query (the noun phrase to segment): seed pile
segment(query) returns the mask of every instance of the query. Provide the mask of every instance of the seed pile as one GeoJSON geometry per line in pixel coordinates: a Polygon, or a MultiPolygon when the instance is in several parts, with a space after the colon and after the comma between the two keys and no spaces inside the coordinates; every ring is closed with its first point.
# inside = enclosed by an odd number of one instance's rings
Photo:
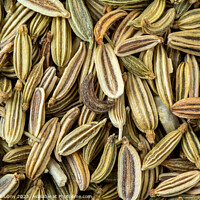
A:
{"type": "Polygon", "coordinates": [[[200,75],[200,15],[199,0],[53,0],[0,0],[0,199],[22,199],[31,200],[35,199],[62,200],[87,199],[98,200],[143,200],[147,199],[156,200],[200,200],[200,99],[199,95],[200,75]]]}

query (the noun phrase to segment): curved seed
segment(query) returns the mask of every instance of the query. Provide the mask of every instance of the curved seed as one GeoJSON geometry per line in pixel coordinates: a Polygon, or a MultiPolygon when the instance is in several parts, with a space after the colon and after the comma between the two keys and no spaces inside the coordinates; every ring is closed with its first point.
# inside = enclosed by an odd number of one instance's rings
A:
{"type": "Polygon", "coordinates": [[[90,75],[87,75],[81,86],[81,89],[80,94],[83,101],[84,105],[92,111],[96,112],[97,113],[102,113],[106,112],[114,106],[114,102],[112,101],[102,101],[97,98],[94,89],[94,77],[92,73],[88,74],[90,75]]]}
{"type": "Polygon", "coordinates": [[[163,17],[156,22],[152,24],[150,23],[148,18],[144,17],[141,22],[142,30],[145,33],[153,35],[162,35],[169,30],[171,26],[174,21],[175,17],[175,10],[176,9],[172,8],[168,10],[167,10],[163,17]]]}
{"type": "Polygon", "coordinates": [[[135,31],[133,27],[129,26],[127,26],[128,22],[134,20],[140,13],[139,11],[135,10],[134,10],[131,12],[126,16],[115,30],[112,36],[112,41],[115,46],[121,41],[126,39],[132,36],[134,32],[135,31]]]}
{"type": "Polygon", "coordinates": [[[132,25],[134,27],[138,29],[141,28],[142,25],[141,22],[144,17],[146,17],[149,21],[151,23],[155,22],[160,18],[164,11],[165,10],[166,2],[165,0],[155,0],[150,4],[148,6],[137,18],[132,21],[128,23],[128,25],[132,25]]]}
{"type": "Polygon", "coordinates": [[[103,43],[103,39],[104,35],[106,32],[112,25],[114,23],[120,19],[126,16],[127,14],[127,12],[122,10],[117,10],[119,9],[112,11],[104,15],[96,24],[94,28],[94,32],[95,40],[96,40],[98,44],[102,45],[103,43]]]}

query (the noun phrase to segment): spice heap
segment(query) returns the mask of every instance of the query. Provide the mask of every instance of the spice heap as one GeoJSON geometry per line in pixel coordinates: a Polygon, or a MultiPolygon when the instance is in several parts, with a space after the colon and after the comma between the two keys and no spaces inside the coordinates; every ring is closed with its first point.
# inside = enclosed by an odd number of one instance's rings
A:
{"type": "Polygon", "coordinates": [[[200,99],[199,95],[200,73],[199,67],[200,59],[200,2],[196,0],[70,0],[63,1],[53,0],[0,0],[0,188],[0,199],[49,199],[69,200],[78,199],[109,200],[121,199],[126,200],[142,200],[146,199],[157,200],[200,200],[200,142],[199,138],[200,124],[200,99]]]}

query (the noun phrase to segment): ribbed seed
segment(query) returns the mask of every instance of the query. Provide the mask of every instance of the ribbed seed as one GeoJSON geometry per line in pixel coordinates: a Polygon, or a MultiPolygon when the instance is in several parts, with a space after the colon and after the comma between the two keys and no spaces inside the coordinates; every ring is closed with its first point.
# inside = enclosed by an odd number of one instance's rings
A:
{"type": "Polygon", "coordinates": [[[109,123],[103,127],[99,132],[99,133],[92,138],[88,143],[87,145],[83,147],[83,155],[84,159],[89,166],[90,163],[99,153],[101,151],[105,144],[109,135],[110,130],[112,127],[111,123],[109,123]]]}
{"type": "Polygon", "coordinates": [[[187,98],[188,97],[191,80],[189,64],[186,62],[182,62],[178,67],[176,73],[176,101],[187,98]]]}
{"type": "Polygon", "coordinates": [[[6,102],[12,95],[12,85],[11,80],[6,78],[7,77],[1,76],[0,79],[0,102],[3,103],[1,102],[6,102]]]}
{"type": "Polygon", "coordinates": [[[174,4],[174,7],[176,11],[176,17],[175,18],[177,19],[181,17],[184,13],[188,11],[188,9],[192,6],[192,2],[187,0],[184,0],[182,1],[178,4],[174,4]]]}
{"type": "Polygon", "coordinates": [[[107,142],[104,147],[104,150],[102,154],[99,162],[97,167],[91,176],[91,182],[98,183],[99,183],[106,179],[106,178],[110,173],[112,170],[114,166],[117,155],[117,147],[115,143],[115,135],[112,135],[108,137],[107,142]]]}
{"type": "Polygon", "coordinates": [[[194,132],[193,131],[191,127],[189,126],[187,131],[186,132],[183,136],[181,146],[184,153],[190,162],[195,163],[195,165],[198,167],[196,168],[200,168],[200,142],[198,138],[194,132]]]}
{"type": "Polygon", "coordinates": [[[12,15],[8,15],[8,16],[5,20],[5,22],[2,27],[0,36],[1,42],[2,43],[6,41],[7,39],[16,34],[18,27],[23,24],[27,22],[32,16],[35,12],[31,10],[30,9],[25,7],[19,3],[16,3],[15,8],[15,10],[12,15]]]}
{"type": "Polygon", "coordinates": [[[154,51],[154,72],[156,76],[155,81],[157,90],[160,97],[165,106],[170,107],[172,106],[173,102],[173,96],[172,89],[171,85],[170,74],[172,71],[172,67],[171,58],[170,60],[167,56],[167,54],[162,44],[161,44],[157,46],[154,51]]]}
{"type": "Polygon", "coordinates": [[[187,54],[185,58],[185,62],[187,62],[189,66],[190,70],[190,84],[189,93],[189,97],[199,97],[199,85],[200,77],[199,66],[198,64],[195,56],[188,54],[187,54]]]}
{"type": "Polygon", "coordinates": [[[61,155],[66,156],[71,154],[75,152],[87,144],[99,131],[101,127],[105,125],[107,119],[105,119],[99,122],[92,122],[88,124],[83,125],[75,129],[64,137],[60,142],[59,145],[58,149],[59,149],[58,153],[61,155]]]}
{"type": "Polygon", "coordinates": [[[58,118],[53,118],[46,122],[45,124],[42,128],[38,136],[38,137],[41,141],[41,143],[34,143],[26,163],[26,176],[29,178],[34,180],[40,176],[44,171],[50,159],[50,156],[55,146],[58,135],[60,131],[60,125],[58,121],[58,118]]]}
{"type": "Polygon", "coordinates": [[[8,78],[17,78],[14,68],[14,66],[12,65],[8,65],[6,66],[2,66],[0,69],[2,75],[8,78]]]}
{"type": "Polygon", "coordinates": [[[181,139],[182,136],[185,131],[186,133],[187,127],[187,123],[183,123],[179,128],[169,133],[158,142],[155,146],[145,157],[143,161],[142,170],[145,170],[154,168],[162,163],[170,154],[175,148],[181,139]]]}
{"type": "Polygon", "coordinates": [[[138,136],[138,132],[137,134],[136,128],[131,116],[131,112],[130,107],[127,106],[126,109],[126,122],[125,129],[127,133],[130,137],[131,138],[131,142],[134,146],[134,147],[138,148],[139,142],[140,142],[138,136]]]}
{"type": "Polygon", "coordinates": [[[165,161],[161,163],[161,165],[167,168],[172,171],[183,172],[191,171],[193,170],[197,170],[198,168],[194,165],[196,164],[191,163],[188,159],[180,158],[175,158],[173,159],[165,160],[165,161]]]}
{"type": "Polygon", "coordinates": [[[58,163],[52,158],[51,158],[47,165],[47,168],[49,172],[50,175],[51,173],[51,175],[56,182],[59,187],[63,187],[66,183],[67,181],[67,177],[63,171],[58,163]]]}
{"type": "Polygon", "coordinates": [[[122,142],[122,146],[119,153],[118,160],[118,191],[119,197],[125,200],[126,199],[136,200],[138,197],[140,193],[142,181],[141,164],[140,158],[137,152],[133,146],[129,144],[128,138],[124,137],[123,136],[122,142]]]}
{"type": "Polygon", "coordinates": [[[26,25],[21,25],[18,29],[17,34],[15,38],[14,44],[13,61],[14,66],[17,77],[24,83],[28,76],[31,70],[32,64],[32,44],[30,36],[28,34],[28,29],[26,25]]]}
{"type": "Polygon", "coordinates": [[[168,45],[172,48],[179,50],[186,53],[198,56],[200,56],[200,45],[199,40],[200,34],[200,30],[188,30],[184,31],[180,31],[171,33],[168,35],[168,45]]]}
{"type": "Polygon", "coordinates": [[[127,81],[126,92],[128,99],[132,112],[132,116],[134,121],[136,125],[139,130],[146,133],[146,136],[149,141],[149,142],[153,143],[154,141],[155,135],[154,131],[157,127],[158,123],[158,115],[155,103],[153,97],[149,88],[145,80],[141,80],[141,79],[136,77],[128,72],[127,75],[127,81]]]}
{"type": "Polygon", "coordinates": [[[54,17],[61,17],[68,18],[70,17],[70,13],[65,9],[64,8],[63,4],[58,0],[19,0],[20,3],[25,6],[35,11],[47,16],[54,17]]]}
{"type": "Polygon", "coordinates": [[[4,118],[5,116],[6,111],[5,107],[1,106],[0,107],[0,116],[4,118]]]}
{"type": "Polygon", "coordinates": [[[104,7],[103,3],[102,3],[98,1],[98,2],[94,0],[86,0],[85,2],[87,6],[88,10],[90,13],[92,18],[95,23],[104,15],[104,7]]]}
{"type": "Polygon", "coordinates": [[[82,99],[85,106],[92,111],[99,114],[104,113],[111,109],[114,105],[114,102],[112,101],[107,100],[107,101],[102,100],[98,99],[95,93],[94,88],[94,76],[91,72],[89,75],[87,75],[81,86],[80,94],[81,98],[82,99]]]}
{"type": "Polygon", "coordinates": [[[30,107],[30,111],[28,127],[29,133],[36,137],[37,138],[41,128],[44,125],[45,121],[45,93],[43,88],[36,88],[31,100],[30,107]]]}
{"type": "Polygon", "coordinates": [[[78,92],[77,88],[77,84],[75,84],[65,97],[61,100],[57,102],[51,107],[49,108],[47,103],[46,106],[45,110],[47,115],[55,114],[59,112],[63,111],[63,109],[67,108],[74,100],[76,97],[78,92]]]}
{"type": "MultiPolygon", "coordinates": [[[[76,180],[75,176],[66,158],[63,158],[62,162],[60,164],[65,173],[65,174],[67,177],[67,183],[69,194],[72,195],[76,196],[78,194],[79,188],[77,183],[76,180]]],[[[72,199],[74,199],[73,197],[72,199]]]]}
{"type": "Polygon", "coordinates": [[[60,122],[61,127],[57,142],[56,141],[56,146],[54,150],[54,152],[56,159],[60,162],[62,161],[61,157],[58,153],[59,149],[59,145],[62,140],[69,132],[71,128],[79,116],[80,112],[80,109],[77,107],[70,109],[63,117],[60,122]]]}
{"type": "Polygon", "coordinates": [[[86,48],[84,43],[82,41],[78,50],[74,56],[70,61],[68,65],[65,69],[63,74],[57,86],[54,91],[52,96],[49,101],[48,106],[50,107],[55,104],[56,101],[60,101],[62,99],[67,95],[69,91],[73,86],[78,76],[85,58],[86,54],[86,48]]]}
{"type": "Polygon", "coordinates": [[[5,123],[4,127],[5,139],[9,146],[13,146],[13,145],[18,143],[21,138],[24,131],[26,112],[25,114],[22,110],[22,100],[23,102],[22,95],[22,82],[18,80],[15,86],[12,98],[8,99],[6,106],[6,110],[5,123]]]}
{"type": "MultiPolygon", "coordinates": [[[[149,169],[151,170],[146,170],[142,172],[142,182],[140,196],[141,199],[147,199],[147,198],[149,195],[149,191],[153,188],[155,181],[155,169],[149,169]]],[[[147,140],[141,135],[139,135],[140,141],[143,147],[141,152],[140,155],[141,160],[142,162],[145,156],[151,149],[151,148],[147,140]]]]}
{"type": "Polygon", "coordinates": [[[169,172],[167,173],[163,173],[159,175],[159,181],[163,182],[164,181],[168,179],[176,176],[182,173],[178,172],[169,172]]]}
{"type": "Polygon", "coordinates": [[[200,119],[200,97],[191,97],[189,98],[183,99],[176,102],[171,108],[173,114],[181,118],[194,119],[200,119]]]}
{"type": "Polygon", "coordinates": [[[81,152],[76,152],[66,157],[67,160],[73,172],[80,190],[83,191],[84,191],[88,188],[90,180],[90,172],[88,166],[84,160],[81,152]]]}
{"type": "Polygon", "coordinates": [[[46,30],[48,27],[51,20],[51,18],[47,16],[43,15],[39,13],[38,12],[32,20],[30,24],[30,29],[29,27],[30,32],[30,36],[33,41],[34,44],[36,42],[38,37],[42,35],[46,30]]]}
{"type": "Polygon", "coordinates": [[[179,195],[187,191],[196,185],[200,180],[200,172],[198,171],[189,171],[191,172],[186,172],[164,181],[157,186],[157,188],[152,190],[150,195],[153,196],[158,196],[167,197],[179,195]]]}
{"type": "Polygon", "coordinates": [[[96,50],[95,57],[95,67],[97,71],[97,75],[100,86],[103,91],[108,97],[116,99],[117,98],[123,94],[124,90],[124,83],[122,78],[122,74],[120,68],[119,63],[115,54],[110,44],[106,44],[104,45],[99,45],[96,50]]]}
{"type": "Polygon", "coordinates": [[[122,139],[123,127],[125,125],[126,121],[126,117],[125,102],[125,97],[123,93],[118,99],[116,99],[114,107],[109,110],[108,113],[110,119],[113,125],[114,126],[118,128],[119,129],[118,140],[121,140],[122,139]]]}
{"type": "Polygon", "coordinates": [[[54,67],[48,67],[44,72],[43,76],[40,83],[38,87],[41,88],[43,88],[45,92],[45,100],[47,99],[54,87],[56,83],[57,79],[56,72],[56,68],[54,67]]]}
{"type": "Polygon", "coordinates": [[[200,14],[200,10],[199,8],[197,9],[193,9],[184,13],[177,21],[176,20],[173,26],[173,28],[176,28],[181,30],[185,30],[198,29],[200,28],[200,24],[198,18],[199,20],[200,14]]]}
{"type": "Polygon", "coordinates": [[[53,18],[51,26],[52,41],[51,44],[51,52],[52,58],[55,64],[59,67],[59,72],[61,69],[62,73],[67,64],[71,56],[72,46],[72,37],[71,28],[67,19],[59,17],[55,17],[57,18],[53,18]]]}
{"type": "Polygon", "coordinates": [[[16,191],[19,186],[21,180],[25,179],[25,178],[24,174],[19,174],[19,175],[15,173],[16,174],[7,174],[3,176],[0,180],[0,198],[2,198],[6,197],[7,194],[11,195],[16,191]]]}
{"type": "Polygon", "coordinates": [[[39,62],[40,58],[41,51],[39,47],[39,45],[35,44],[33,44],[32,47],[32,66],[33,66],[37,63],[39,62]]]}
{"type": "Polygon", "coordinates": [[[18,147],[11,150],[5,154],[2,160],[5,162],[10,163],[22,162],[26,161],[31,150],[31,147],[29,145],[25,145],[25,146],[18,147]]]}
{"type": "Polygon", "coordinates": [[[115,30],[112,36],[112,40],[114,45],[116,46],[119,42],[132,36],[134,32],[135,31],[133,27],[129,26],[127,26],[128,22],[133,20],[141,13],[138,11],[134,10],[131,12],[126,16],[115,30]]]}
{"type": "Polygon", "coordinates": [[[42,57],[40,61],[35,65],[29,75],[24,88],[23,93],[23,106],[22,104],[23,111],[26,111],[29,107],[29,103],[35,90],[35,89],[40,82],[43,75],[43,67],[44,57],[42,57]]]}
{"type": "Polygon", "coordinates": [[[148,70],[148,73],[147,71],[149,78],[148,77],[147,82],[153,92],[153,93],[157,95],[158,93],[155,85],[155,81],[150,79],[152,78],[150,77],[155,77],[155,76],[153,72],[153,53],[154,49],[153,48],[146,51],[141,52],[139,58],[140,59],[143,61],[146,66],[148,70]],[[152,75],[152,76],[149,75],[153,74],[152,75]]]}
{"type": "Polygon", "coordinates": [[[84,41],[86,41],[90,43],[90,47],[92,47],[93,39],[93,25],[91,17],[89,12],[88,11],[84,1],[82,0],[67,0],[66,3],[66,7],[69,11],[71,15],[71,18],[69,18],[69,22],[72,29],[77,36],[84,41]]]}
{"type": "Polygon", "coordinates": [[[32,187],[27,191],[25,196],[28,196],[24,199],[27,200],[34,200],[36,198],[39,200],[44,200],[45,198],[45,191],[43,185],[44,185],[41,179],[36,179],[38,180],[34,181],[34,186],[32,187]]]}
{"type": "Polygon", "coordinates": [[[140,27],[141,29],[141,20],[145,17],[150,21],[148,22],[152,23],[158,20],[163,13],[166,5],[166,1],[164,0],[155,0],[150,4],[149,4],[147,8],[138,16],[140,17],[138,17],[132,21],[128,23],[128,25],[132,25],[134,27],[139,29],[140,27]]]}
{"type": "Polygon", "coordinates": [[[99,45],[102,45],[103,43],[103,39],[104,35],[108,29],[112,26],[113,23],[126,16],[127,14],[127,12],[122,10],[116,9],[118,10],[114,10],[106,14],[101,18],[99,20],[96,24],[94,29],[94,33],[95,39],[99,45]]]}
{"type": "Polygon", "coordinates": [[[6,175],[7,174],[13,173],[24,174],[25,172],[25,163],[18,163],[16,164],[3,165],[5,166],[1,167],[0,174],[6,175]]]}
{"type": "Polygon", "coordinates": [[[172,8],[168,10],[167,10],[163,17],[156,22],[152,24],[149,20],[148,18],[144,17],[141,22],[142,30],[145,33],[153,35],[162,35],[169,30],[171,26],[174,21],[175,17],[175,10],[176,9],[172,8]]]}
{"type": "Polygon", "coordinates": [[[127,56],[150,49],[154,47],[158,44],[163,42],[163,38],[159,37],[155,35],[145,35],[143,36],[134,36],[125,40],[123,40],[119,43],[117,45],[114,50],[115,54],[120,57],[127,56]]]}
{"type": "Polygon", "coordinates": [[[84,63],[83,64],[80,75],[79,76],[78,85],[79,83],[79,92],[81,88],[81,85],[83,82],[85,78],[88,74],[93,73],[94,75],[96,74],[96,70],[94,64],[94,59],[96,47],[96,43],[94,42],[92,47],[90,47],[89,43],[86,47],[87,52],[84,63]]]}

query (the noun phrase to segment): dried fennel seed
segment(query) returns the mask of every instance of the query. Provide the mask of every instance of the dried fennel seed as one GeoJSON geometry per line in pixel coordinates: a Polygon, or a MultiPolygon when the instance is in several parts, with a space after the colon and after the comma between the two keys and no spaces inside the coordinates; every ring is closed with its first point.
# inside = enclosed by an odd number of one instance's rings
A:
{"type": "Polygon", "coordinates": [[[28,200],[36,199],[59,200],[89,199],[96,200],[131,200],[200,199],[200,140],[198,134],[200,127],[200,57],[200,6],[199,0],[61,0],[0,0],[0,163],[0,199],[15,199],[23,197],[28,200]]]}

